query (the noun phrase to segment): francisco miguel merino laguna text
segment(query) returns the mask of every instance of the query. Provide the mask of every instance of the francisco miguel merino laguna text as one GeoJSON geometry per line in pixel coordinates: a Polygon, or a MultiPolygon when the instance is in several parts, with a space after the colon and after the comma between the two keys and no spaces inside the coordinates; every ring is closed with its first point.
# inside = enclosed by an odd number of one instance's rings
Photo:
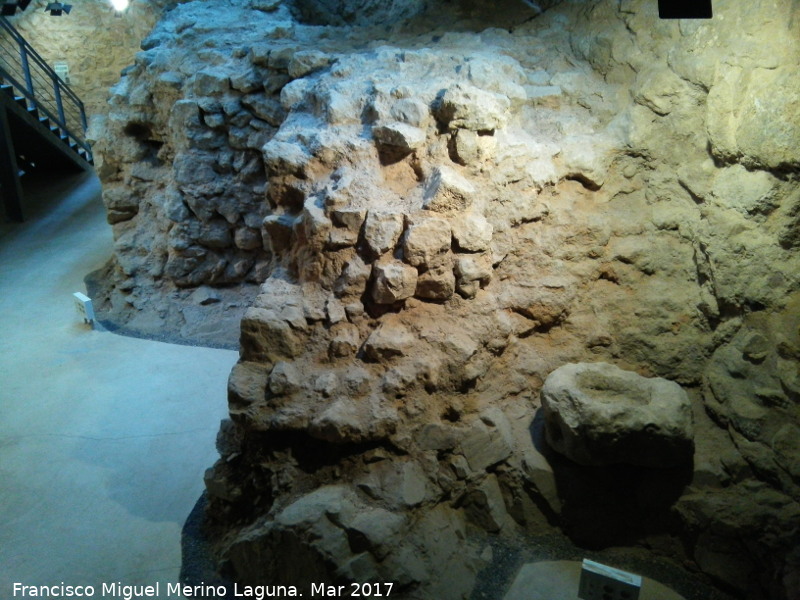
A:
{"type": "MultiPolygon", "coordinates": [[[[13,598],[88,598],[99,597],[120,600],[133,600],[139,598],[160,598],[161,584],[157,583],[149,585],[126,585],[121,582],[111,583],[103,583],[99,588],[89,585],[68,585],[62,582],[58,585],[28,585],[15,582],[13,586],[13,598]]],[[[249,598],[260,600],[267,598],[299,597],[303,595],[296,586],[276,585],[248,585],[240,586],[237,582],[234,586],[234,597],[249,598]]],[[[201,598],[225,598],[228,592],[223,585],[207,585],[201,582],[200,586],[175,583],[166,583],[166,597],[201,598]]],[[[350,597],[373,597],[391,596],[393,583],[350,583],[350,597]]],[[[311,583],[310,596],[344,597],[348,586],[319,583],[311,583]]]]}
{"type": "MultiPolygon", "coordinates": [[[[164,587],[165,595],[161,597],[162,585],[158,583],[147,585],[128,585],[120,582],[104,583],[100,586],[68,585],[62,582],[58,585],[28,585],[15,582],[13,586],[13,598],[112,598],[116,600],[134,600],[140,598],[182,597],[187,598],[225,598],[228,592],[223,585],[187,585],[179,583],[167,583],[164,587]]],[[[241,586],[236,584],[233,596],[258,600],[273,597],[292,597],[301,595],[295,586],[275,585],[241,586]]]]}

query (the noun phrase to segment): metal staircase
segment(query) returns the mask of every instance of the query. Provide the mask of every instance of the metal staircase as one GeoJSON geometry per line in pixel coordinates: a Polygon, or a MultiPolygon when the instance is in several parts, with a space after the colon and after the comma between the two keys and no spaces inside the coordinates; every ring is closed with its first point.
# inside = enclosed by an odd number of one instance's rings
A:
{"type": "Polygon", "coordinates": [[[23,221],[21,175],[31,169],[53,169],[66,166],[87,170],[92,168],[93,160],[91,148],[84,138],[87,125],[85,110],[81,100],[4,17],[0,17],[0,190],[7,217],[15,221],[23,221]]]}

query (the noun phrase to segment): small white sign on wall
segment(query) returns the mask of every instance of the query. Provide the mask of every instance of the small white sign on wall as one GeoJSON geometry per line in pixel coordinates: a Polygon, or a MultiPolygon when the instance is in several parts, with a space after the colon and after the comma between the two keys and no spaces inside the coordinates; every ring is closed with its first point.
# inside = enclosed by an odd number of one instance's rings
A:
{"type": "Polygon", "coordinates": [[[69,64],[65,61],[58,61],[54,63],[53,67],[56,74],[62,81],[68,85],[71,83],[70,79],[69,68],[69,64]]]}

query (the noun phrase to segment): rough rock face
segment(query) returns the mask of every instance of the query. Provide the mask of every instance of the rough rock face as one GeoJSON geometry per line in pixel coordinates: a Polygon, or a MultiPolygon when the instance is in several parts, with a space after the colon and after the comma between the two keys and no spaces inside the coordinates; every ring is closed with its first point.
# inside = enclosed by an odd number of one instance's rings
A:
{"type": "Polygon", "coordinates": [[[238,3],[222,14],[203,2],[188,2],[171,11],[144,43],[136,64],[116,87],[113,110],[99,134],[105,199],[115,234],[118,302],[143,302],[144,290],[260,283],[260,292],[241,322],[241,359],[228,381],[231,420],[220,432],[221,460],[206,474],[210,530],[220,565],[242,582],[394,581],[408,598],[467,598],[480,568],[490,563],[489,539],[563,530],[573,539],[593,546],[636,545],[683,562],[747,598],[795,598],[798,587],[797,481],[793,478],[796,356],[771,327],[800,285],[798,168],[797,115],[790,85],[799,43],[788,26],[798,18],[794,3],[714,3],[722,19],[695,23],[658,20],[654,2],[564,2],[532,20],[537,11],[446,11],[436,2],[418,19],[414,3],[386,5],[386,10],[410,10],[403,28],[304,25],[282,2],[238,3]],[[547,375],[566,363],[601,362],[679,383],[693,401],[696,446],[693,463],[661,471],[571,465],[541,443],[540,391],[547,375]]]}
{"type": "Polygon", "coordinates": [[[606,465],[622,463],[653,467],[673,467],[692,459],[693,447],[692,409],[688,395],[676,384],[661,378],[646,378],[605,363],[566,364],[549,374],[541,390],[541,402],[546,425],[546,438],[551,447],[582,465],[606,465]]]}

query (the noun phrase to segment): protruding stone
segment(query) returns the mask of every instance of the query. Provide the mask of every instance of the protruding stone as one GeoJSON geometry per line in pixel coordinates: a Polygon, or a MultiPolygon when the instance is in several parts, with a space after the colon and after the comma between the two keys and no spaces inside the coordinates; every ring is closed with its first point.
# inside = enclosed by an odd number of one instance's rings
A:
{"type": "Polygon", "coordinates": [[[551,447],[578,463],[586,465],[606,465],[620,463],[654,467],[673,467],[690,460],[693,453],[693,428],[691,402],[679,384],[660,378],[647,378],[606,363],[578,363],[564,365],[551,373],[547,378],[541,392],[546,438],[551,447]]]}
{"type": "Polygon", "coordinates": [[[365,479],[358,483],[359,487],[369,495],[375,498],[380,499],[398,508],[408,508],[421,504],[431,493],[428,480],[419,464],[413,461],[386,461],[377,462],[372,467],[371,471],[365,479]]]}
{"type": "Polygon", "coordinates": [[[194,92],[197,97],[220,95],[226,93],[230,88],[230,84],[228,74],[212,67],[207,67],[197,72],[194,78],[194,92]]]}
{"type": "Polygon", "coordinates": [[[450,224],[446,219],[422,216],[408,219],[409,223],[403,238],[403,245],[404,259],[412,265],[417,266],[426,266],[434,261],[434,259],[450,250],[452,238],[450,224]]]}
{"type": "Polygon", "coordinates": [[[372,299],[379,304],[392,304],[413,296],[417,287],[418,274],[416,268],[394,259],[382,259],[373,266],[372,299]]]}
{"type": "Polygon", "coordinates": [[[366,243],[374,254],[380,255],[394,248],[398,241],[403,230],[404,218],[402,214],[370,211],[366,218],[364,226],[364,238],[366,243]]]}
{"type": "Polygon", "coordinates": [[[354,258],[347,262],[341,274],[337,280],[334,289],[335,293],[340,297],[349,296],[361,296],[365,291],[372,269],[369,265],[365,264],[359,256],[355,256],[354,258]]]}
{"type": "Polygon", "coordinates": [[[228,380],[228,402],[233,405],[249,405],[264,402],[269,374],[269,369],[267,365],[251,362],[240,361],[233,368],[228,380]]]}
{"type": "Polygon", "coordinates": [[[471,252],[482,252],[488,249],[492,239],[493,229],[492,225],[479,212],[471,211],[464,214],[456,216],[453,220],[452,225],[453,236],[460,250],[471,252]]]}
{"type": "Polygon", "coordinates": [[[350,537],[357,546],[364,548],[373,554],[380,561],[396,548],[398,539],[406,530],[406,518],[402,515],[390,512],[380,508],[371,508],[356,513],[353,519],[345,523],[350,537]]]}
{"type": "Polygon", "coordinates": [[[364,345],[364,354],[366,359],[376,361],[384,360],[406,355],[414,344],[415,338],[407,328],[396,320],[390,320],[382,323],[369,337],[364,345]]]}
{"type": "Polygon", "coordinates": [[[495,474],[490,474],[474,489],[467,494],[464,500],[464,509],[469,519],[480,527],[491,533],[497,533],[512,520],[507,512],[502,492],[495,474]]]}
{"type": "Polygon", "coordinates": [[[360,230],[365,221],[366,213],[364,209],[343,208],[339,209],[334,209],[330,211],[330,215],[333,222],[336,227],[344,228],[357,234],[360,230]]]}
{"type": "Polygon", "coordinates": [[[456,256],[455,266],[456,284],[459,294],[466,298],[471,298],[475,296],[480,288],[486,285],[491,278],[493,271],[491,257],[487,254],[461,254],[456,256]]]}
{"type": "Polygon", "coordinates": [[[329,346],[329,353],[331,357],[341,358],[354,355],[360,346],[360,336],[358,328],[348,323],[343,323],[336,327],[332,331],[332,337],[329,346]]]}
{"type": "Polygon", "coordinates": [[[425,189],[423,204],[425,209],[437,212],[447,212],[464,211],[472,204],[475,193],[473,185],[451,167],[441,166],[435,169],[425,189]]]}
{"type": "Polygon", "coordinates": [[[302,375],[296,366],[292,363],[283,361],[278,361],[270,373],[268,386],[271,393],[278,396],[287,395],[291,395],[300,389],[302,385],[302,375]]]}
{"type": "Polygon", "coordinates": [[[295,219],[287,215],[270,215],[265,217],[262,226],[262,234],[264,249],[274,254],[280,253],[290,247],[295,219]]]}
{"type": "Polygon", "coordinates": [[[299,356],[305,350],[305,336],[303,332],[297,330],[286,320],[274,310],[256,307],[249,307],[246,312],[241,323],[241,336],[242,358],[248,360],[268,362],[273,362],[281,358],[293,358],[299,356]]]}
{"type": "Polygon", "coordinates": [[[300,145],[293,143],[277,141],[273,139],[263,146],[262,151],[264,162],[271,175],[279,175],[292,174],[302,176],[307,165],[311,159],[311,155],[300,145]]]}
{"type": "Polygon", "coordinates": [[[455,276],[449,260],[446,264],[433,267],[420,274],[418,278],[414,295],[419,298],[442,301],[446,300],[452,296],[455,290],[455,276]]]}
{"type": "Polygon", "coordinates": [[[346,318],[346,312],[343,304],[337,297],[328,297],[325,307],[327,317],[329,324],[335,324],[345,320],[346,318]]]}
{"type": "Polygon", "coordinates": [[[313,72],[328,66],[330,64],[331,58],[325,53],[315,50],[305,50],[294,53],[287,67],[289,75],[293,78],[301,78],[313,72]]]}
{"type": "Polygon", "coordinates": [[[302,228],[306,243],[315,248],[320,248],[325,244],[329,242],[329,236],[332,226],[330,219],[326,215],[324,209],[316,204],[313,198],[309,198],[304,204],[303,212],[301,218],[302,228]]]}
{"type": "Polygon", "coordinates": [[[472,471],[479,473],[496,464],[506,459],[511,455],[513,440],[508,421],[498,410],[487,419],[491,424],[480,420],[474,424],[465,438],[461,441],[460,448],[472,471]]]}
{"type": "Polygon", "coordinates": [[[430,114],[429,107],[423,102],[416,98],[402,98],[391,104],[390,112],[393,119],[417,128],[423,128],[430,119],[430,114]]]}
{"type": "Polygon", "coordinates": [[[262,247],[262,237],[260,231],[247,227],[240,227],[235,230],[234,237],[234,243],[237,248],[244,250],[254,250],[262,247]]]}
{"type": "Polygon", "coordinates": [[[507,121],[510,102],[507,97],[470,86],[456,85],[446,91],[436,111],[436,117],[451,129],[463,128],[475,131],[492,131],[504,127],[507,121]]]}
{"type": "Polygon", "coordinates": [[[426,140],[426,134],[423,130],[401,122],[394,122],[377,126],[373,128],[373,136],[379,145],[388,146],[398,149],[407,153],[415,150],[423,145],[426,140]]]}

